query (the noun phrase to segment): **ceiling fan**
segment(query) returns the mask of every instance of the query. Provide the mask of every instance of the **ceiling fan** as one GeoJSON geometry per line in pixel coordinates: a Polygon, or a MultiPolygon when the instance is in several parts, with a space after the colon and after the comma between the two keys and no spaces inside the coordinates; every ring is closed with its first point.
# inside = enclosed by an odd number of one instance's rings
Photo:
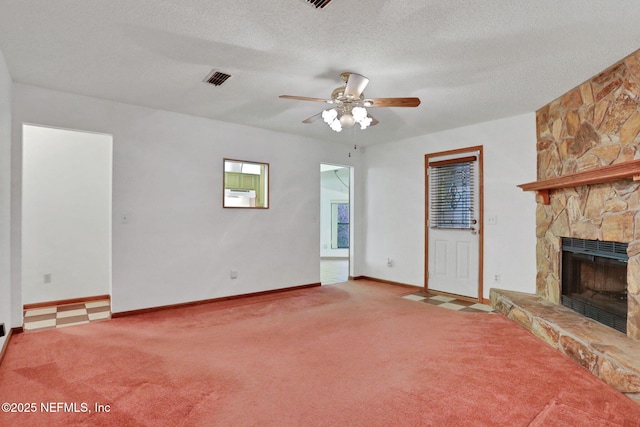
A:
{"type": "Polygon", "coordinates": [[[317,98],[287,95],[281,95],[280,98],[318,102],[333,104],[334,107],[321,112],[304,120],[303,123],[311,123],[321,118],[335,131],[339,132],[344,128],[353,127],[357,122],[363,130],[380,122],[368,114],[367,108],[386,107],[416,107],[420,105],[420,99],[415,97],[395,98],[365,98],[363,92],[369,81],[365,76],[356,73],[344,72],[340,75],[345,85],[334,89],[330,99],[317,98]]]}

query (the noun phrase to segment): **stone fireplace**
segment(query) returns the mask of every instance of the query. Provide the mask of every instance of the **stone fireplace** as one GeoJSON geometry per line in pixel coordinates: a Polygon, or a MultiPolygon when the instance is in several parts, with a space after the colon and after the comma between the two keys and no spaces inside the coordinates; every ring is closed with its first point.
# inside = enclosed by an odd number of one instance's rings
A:
{"type": "Polygon", "coordinates": [[[518,185],[525,191],[536,191],[536,261],[537,265],[536,294],[491,288],[491,305],[500,313],[517,323],[551,346],[557,349],[610,385],[640,403],[640,90],[640,51],[637,51],[596,76],[536,111],[537,139],[537,182],[518,185]],[[626,329],[626,335],[574,311],[561,303],[563,293],[562,286],[569,272],[578,277],[582,289],[565,289],[565,295],[584,303],[583,297],[594,297],[598,304],[588,301],[589,305],[613,306],[612,311],[620,315],[626,329]],[[572,240],[585,241],[584,245],[595,245],[598,253],[568,249],[572,240]],[[616,246],[613,252],[622,257],[622,264],[609,256],[601,257],[600,249],[608,245],[616,246]],[[626,304],[616,304],[626,299],[626,304]]]}
{"type": "MultiPolygon", "coordinates": [[[[638,150],[640,143],[640,50],[631,55],[537,111],[536,116],[537,124],[538,180],[545,180],[632,161],[640,157],[638,150]]],[[[627,337],[640,341],[640,183],[628,178],[595,184],[553,189],[547,199],[539,195],[536,214],[537,264],[536,293],[552,303],[560,303],[562,291],[561,238],[575,238],[599,241],[627,243],[628,266],[626,274],[627,318],[627,337]]]]}

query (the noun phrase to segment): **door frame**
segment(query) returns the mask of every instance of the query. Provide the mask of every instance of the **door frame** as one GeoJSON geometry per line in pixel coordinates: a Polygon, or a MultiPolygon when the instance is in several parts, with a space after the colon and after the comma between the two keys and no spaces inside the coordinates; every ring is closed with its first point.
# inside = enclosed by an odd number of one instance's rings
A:
{"type": "MultiPolygon", "coordinates": [[[[483,295],[483,270],[484,248],[484,184],[483,161],[483,145],[474,146],[425,154],[424,158],[425,162],[424,166],[425,188],[425,229],[424,288],[425,292],[429,290],[429,188],[429,182],[428,169],[430,159],[437,157],[477,153],[478,173],[478,196],[479,200],[478,221],[479,227],[478,240],[478,296],[477,301],[482,303],[486,301],[483,295]]],[[[474,300],[474,298],[464,297],[474,300]]],[[[444,292],[437,291],[439,294],[444,292]]]]}

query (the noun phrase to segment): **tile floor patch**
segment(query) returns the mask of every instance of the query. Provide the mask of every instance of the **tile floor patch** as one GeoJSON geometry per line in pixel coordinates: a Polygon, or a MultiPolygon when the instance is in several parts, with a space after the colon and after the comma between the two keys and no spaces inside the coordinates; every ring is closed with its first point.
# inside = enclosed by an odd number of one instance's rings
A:
{"type": "Polygon", "coordinates": [[[438,295],[431,297],[431,298],[436,301],[449,302],[454,301],[456,298],[444,296],[442,295],[438,295]]]}
{"type": "Polygon", "coordinates": [[[413,294],[409,294],[411,295],[407,295],[403,296],[403,298],[412,300],[417,301],[423,301],[425,298],[426,297],[417,295],[413,294]]]}
{"type": "Polygon", "coordinates": [[[419,291],[406,295],[402,296],[402,298],[434,305],[447,309],[469,313],[485,313],[494,314],[492,307],[484,304],[476,303],[465,300],[455,298],[442,295],[438,295],[423,291],[419,291]]]}
{"type": "Polygon", "coordinates": [[[81,308],[83,309],[76,309],[64,311],[58,311],[56,316],[58,319],[70,317],[73,317],[87,314],[86,308],[81,308]]]}
{"type": "Polygon", "coordinates": [[[100,300],[81,303],[25,310],[24,313],[24,331],[30,331],[57,328],[84,324],[99,320],[109,319],[111,316],[109,300],[100,300]]]}
{"type": "Polygon", "coordinates": [[[109,307],[110,305],[110,301],[108,300],[101,300],[99,301],[90,301],[85,303],[85,305],[87,309],[91,308],[102,307],[109,307]]]}
{"type": "Polygon", "coordinates": [[[30,309],[25,312],[25,316],[33,316],[47,314],[55,314],[57,311],[57,307],[43,307],[45,308],[31,309],[30,309]]]}
{"type": "Polygon", "coordinates": [[[26,330],[31,330],[48,328],[52,328],[56,327],[56,319],[51,319],[47,320],[43,320],[31,322],[29,324],[25,323],[24,328],[26,330]]]}
{"type": "Polygon", "coordinates": [[[85,309],[86,307],[84,303],[75,303],[77,304],[72,304],[62,305],[57,307],[57,312],[59,313],[65,311],[70,311],[82,309],[85,309]]]}
{"type": "Polygon", "coordinates": [[[476,303],[468,307],[484,311],[489,312],[493,311],[492,307],[488,305],[476,303]]]}
{"type": "Polygon", "coordinates": [[[106,311],[102,312],[88,313],[89,320],[95,320],[106,319],[110,318],[110,313],[109,311],[106,311]]]}
{"type": "Polygon", "coordinates": [[[29,316],[30,322],[36,322],[46,320],[55,320],[56,318],[56,313],[53,313],[49,314],[43,314],[31,316],[29,316]]]}

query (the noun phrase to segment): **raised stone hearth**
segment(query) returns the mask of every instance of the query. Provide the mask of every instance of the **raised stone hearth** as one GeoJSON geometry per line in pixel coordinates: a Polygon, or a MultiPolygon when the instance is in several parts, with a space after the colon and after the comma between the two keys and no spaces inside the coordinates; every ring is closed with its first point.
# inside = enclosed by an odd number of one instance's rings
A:
{"type": "Polygon", "coordinates": [[[540,296],[518,292],[495,289],[490,289],[491,306],[498,312],[519,324],[550,345],[559,350],[596,376],[600,378],[614,388],[640,403],[640,342],[631,339],[619,332],[578,314],[560,305],[551,302],[540,296]]]}

